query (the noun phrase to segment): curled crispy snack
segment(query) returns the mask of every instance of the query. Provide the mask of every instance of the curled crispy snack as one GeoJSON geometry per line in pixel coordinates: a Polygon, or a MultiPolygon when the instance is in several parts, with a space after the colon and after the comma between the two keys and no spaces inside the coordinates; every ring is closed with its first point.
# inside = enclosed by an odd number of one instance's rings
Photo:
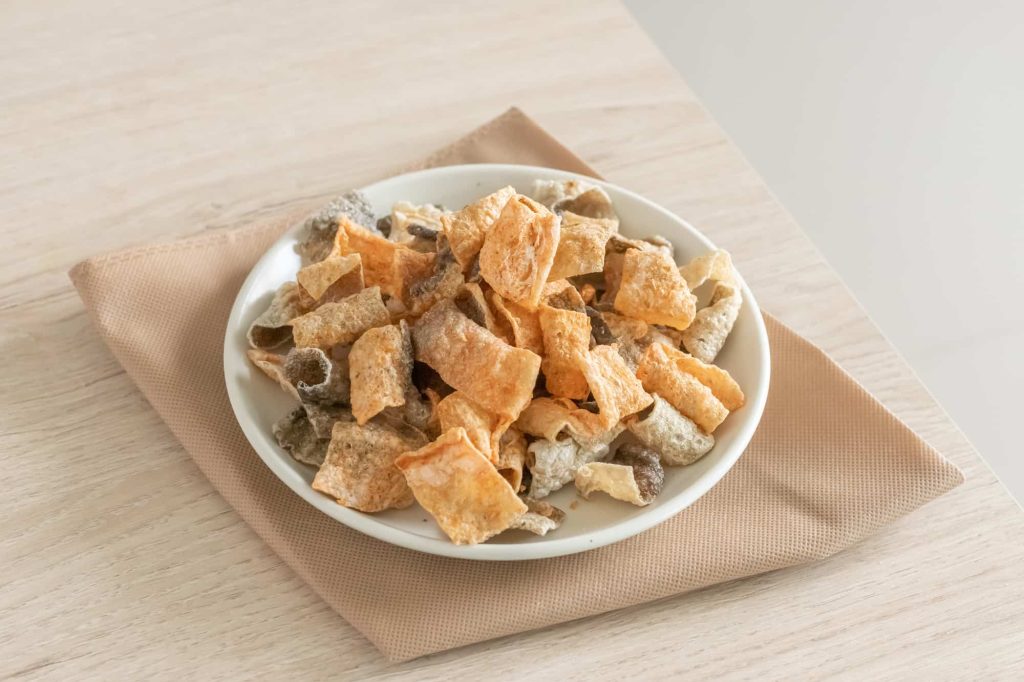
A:
{"type": "Polygon", "coordinates": [[[732,263],[730,254],[726,250],[718,249],[704,254],[695,258],[685,265],[679,268],[690,290],[695,289],[707,281],[723,282],[729,284],[734,284],[736,280],[736,273],[732,263]]]}
{"type": "Polygon", "coordinates": [[[534,534],[543,536],[559,527],[565,519],[565,512],[549,503],[527,497],[523,500],[527,507],[527,511],[512,523],[511,529],[525,530],[534,534]]]}
{"type": "Polygon", "coordinates": [[[292,338],[291,320],[302,312],[299,286],[294,282],[286,282],[277,290],[268,308],[251,325],[247,334],[248,341],[253,348],[267,350],[283,345],[292,338]]]}
{"type": "Polygon", "coordinates": [[[618,219],[607,193],[600,187],[581,179],[573,179],[564,181],[535,180],[533,187],[532,196],[538,201],[557,213],[570,212],[585,217],[609,220],[618,226],[618,219]]]}
{"type": "Polygon", "coordinates": [[[436,410],[441,432],[445,432],[458,427],[464,428],[469,439],[478,450],[494,464],[499,460],[499,441],[511,422],[507,416],[496,414],[478,405],[461,392],[457,391],[438,402],[436,410]]]}
{"type": "Polygon", "coordinates": [[[527,443],[525,438],[519,430],[510,426],[501,437],[499,442],[498,455],[495,467],[516,493],[523,491],[523,474],[527,453],[527,443]]]}
{"type": "Polygon", "coordinates": [[[513,342],[510,327],[503,318],[499,321],[488,303],[484,292],[479,283],[467,282],[460,293],[454,299],[457,307],[468,317],[476,323],[507,343],[513,342]]]}
{"type": "Polygon", "coordinates": [[[464,429],[458,428],[448,431],[435,441],[413,452],[408,452],[398,457],[395,464],[402,472],[417,501],[433,516],[443,531],[457,544],[475,544],[484,541],[507,528],[528,509],[497,470],[471,443],[464,429]]]}
{"type": "Polygon", "coordinates": [[[358,423],[362,425],[386,408],[404,405],[412,379],[413,357],[411,339],[405,320],[396,325],[381,326],[368,330],[353,344],[349,357],[349,372],[351,384],[351,396],[352,412],[358,423]]]}
{"type": "Polygon", "coordinates": [[[617,425],[609,429],[601,416],[579,407],[570,399],[551,397],[540,397],[534,399],[521,413],[515,424],[521,431],[532,436],[553,441],[558,440],[563,431],[567,432],[575,441],[587,447],[597,444],[610,442],[623,429],[617,425]]]}
{"type": "Polygon", "coordinates": [[[604,267],[606,243],[616,228],[612,221],[588,218],[566,211],[562,216],[560,236],[553,264],[547,279],[556,280],[587,273],[602,272],[604,267]]]}
{"type": "Polygon", "coordinates": [[[494,291],[488,291],[486,295],[498,318],[503,319],[510,328],[513,342],[516,347],[527,349],[539,355],[544,353],[543,334],[540,324],[538,311],[529,309],[514,302],[505,300],[494,291]]]}
{"type": "Polygon", "coordinates": [[[272,431],[279,445],[288,452],[293,458],[301,463],[316,467],[320,466],[323,462],[327,452],[329,440],[318,437],[303,408],[299,407],[274,424],[272,431]]]}
{"type": "Polygon", "coordinates": [[[344,217],[355,223],[369,228],[376,224],[372,209],[366,197],[359,190],[352,190],[335,199],[304,223],[304,227],[306,235],[297,250],[309,262],[315,262],[327,258],[333,247],[339,217],[344,217]]]}
{"type": "Polygon", "coordinates": [[[344,506],[366,512],[375,512],[387,509],[408,507],[413,501],[413,496],[401,472],[394,466],[396,458],[404,453],[422,446],[428,441],[422,434],[411,428],[399,429],[390,425],[372,422],[359,426],[351,422],[337,422],[334,427],[326,457],[312,483],[313,488],[334,498],[344,506]]]}
{"type": "Polygon", "coordinates": [[[549,276],[560,235],[560,219],[541,205],[522,195],[516,195],[507,202],[498,218],[487,233],[480,251],[479,261],[481,277],[504,298],[515,301],[529,308],[534,308],[539,303],[543,287],[549,276]]]}
{"type": "Polygon", "coordinates": [[[436,254],[415,251],[402,244],[395,243],[366,228],[356,224],[343,216],[339,220],[333,255],[359,254],[361,258],[364,278],[366,286],[378,286],[384,294],[402,298],[406,284],[427,277],[432,271],[436,254]]]}
{"type": "Polygon", "coordinates": [[[531,352],[508,345],[483,328],[475,324],[459,311],[453,301],[442,301],[429,310],[412,326],[416,359],[429,365],[437,371],[445,382],[491,412],[504,415],[514,419],[530,401],[542,358],[531,352]]]}
{"type": "Polygon", "coordinates": [[[306,348],[291,348],[283,363],[283,373],[287,381],[297,388],[297,397],[305,404],[312,403],[345,404],[349,403],[349,381],[346,355],[342,346],[332,352],[333,361],[321,348],[308,347],[306,348]]]}
{"type": "Polygon", "coordinates": [[[696,309],[696,299],[691,293],[675,264],[669,257],[657,252],[630,249],[624,255],[622,277],[614,302],[616,311],[652,324],[661,324],[682,330],[689,326],[694,317],[696,309]]]}
{"type": "Polygon", "coordinates": [[[675,348],[663,347],[665,354],[679,369],[690,374],[708,388],[727,410],[733,411],[743,406],[745,402],[745,397],[740,387],[727,371],[715,365],[708,364],[675,348]]]}
{"type": "Polygon", "coordinates": [[[422,232],[413,226],[418,226],[431,230],[436,233],[442,229],[441,219],[444,214],[443,210],[432,204],[415,205],[407,201],[399,201],[392,206],[391,219],[391,230],[388,237],[391,241],[402,243],[413,242],[416,236],[421,236],[422,232]],[[420,231],[420,235],[414,234],[420,231]]]}
{"type": "Polygon", "coordinates": [[[316,309],[291,321],[292,333],[297,347],[313,347],[328,348],[337,344],[350,344],[368,329],[389,324],[390,317],[381,297],[381,290],[377,287],[371,287],[337,302],[327,303],[316,309]]]}
{"type": "Polygon", "coordinates": [[[657,453],[637,445],[626,444],[620,447],[612,461],[607,463],[595,462],[584,465],[577,470],[574,477],[577,490],[587,499],[594,490],[605,492],[616,499],[628,502],[638,506],[646,506],[655,499],[662,489],[664,478],[664,471],[659,461],[657,453]]]}
{"type": "Polygon", "coordinates": [[[724,345],[727,338],[733,328],[742,304],[742,295],[736,286],[719,282],[715,285],[709,305],[697,311],[694,321],[682,334],[682,346],[695,357],[707,363],[713,362],[724,345]]]}
{"type": "Polygon", "coordinates": [[[629,368],[635,372],[649,342],[648,336],[650,327],[645,322],[620,315],[610,311],[603,311],[601,315],[617,345],[617,349],[629,368]]]}
{"type": "Polygon", "coordinates": [[[269,377],[275,381],[286,392],[297,400],[299,400],[299,395],[294,385],[289,382],[284,373],[284,356],[266,351],[255,349],[248,349],[247,356],[252,363],[269,377]]]}
{"type": "Polygon", "coordinates": [[[580,293],[568,279],[561,279],[546,283],[542,290],[541,299],[542,303],[555,308],[584,313],[586,305],[580,293]]]}
{"type": "Polygon", "coordinates": [[[541,369],[545,376],[546,388],[552,395],[579,400],[585,399],[591,391],[586,378],[580,368],[588,353],[591,331],[590,320],[586,313],[554,308],[548,305],[542,305],[539,310],[539,319],[543,335],[544,354],[541,369]]]}
{"type": "Polygon", "coordinates": [[[300,269],[296,276],[303,298],[305,308],[312,309],[324,303],[339,300],[356,293],[364,288],[364,282],[360,254],[352,254],[345,256],[331,256],[300,269]]]}
{"type": "Polygon", "coordinates": [[[609,444],[622,431],[621,427],[617,427],[604,433],[605,440],[584,446],[572,438],[564,436],[556,440],[536,440],[528,446],[527,465],[531,474],[530,497],[540,499],[559,489],[572,480],[577,469],[585,464],[605,458],[609,452],[609,444]]]}
{"type": "Polygon", "coordinates": [[[412,283],[406,287],[405,294],[410,314],[418,316],[429,309],[438,301],[455,297],[462,289],[465,279],[461,269],[454,257],[448,240],[442,234],[437,241],[437,250],[431,273],[412,283]]]}
{"type": "Polygon", "coordinates": [[[592,348],[582,366],[583,372],[599,409],[599,414],[606,426],[617,424],[622,418],[640,411],[652,403],[652,398],[644,391],[644,387],[619,354],[615,346],[604,345],[592,348]]]}
{"type": "Polygon", "coordinates": [[[661,343],[653,343],[648,348],[636,373],[646,390],[660,395],[682,414],[691,419],[708,434],[712,433],[728,414],[728,410],[715,396],[711,390],[691,374],[681,369],[672,359],[671,351],[679,352],[661,343]]]}
{"type": "Polygon", "coordinates": [[[484,243],[486,235],[498,218],[505,205],[515,194],[514,188],[507,186],[468,205],[459,211],[442,216],[441,221],[443,229],[451,245],[455,258],[464,270],[468,269],[484,243]]]}
{"type": "Polygon", "coordinates": [[[670,465],[689,465],[703,457],[714,445],[714,437],[705,433],[691,420],[681,414],[659,395],[655,394],[653,406],[647,410],[625,420],[628,428],[639,440],[660,455],[663,463],[670,465]]]}

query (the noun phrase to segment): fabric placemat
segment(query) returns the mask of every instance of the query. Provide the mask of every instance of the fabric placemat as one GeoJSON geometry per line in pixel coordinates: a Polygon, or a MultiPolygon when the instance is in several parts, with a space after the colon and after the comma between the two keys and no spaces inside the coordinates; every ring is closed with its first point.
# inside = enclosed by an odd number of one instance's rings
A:
{"type": "MultiPolygon", "coordinates": [[[[444,558],[395,547],[351,530],[305,503],[274,476],[247,443],[229,406],[220,359],[228,315],[238,290],[256,260],[298,216],[167,244],[138,248],[90,259],[75,266],[70,274],[103,339],[212,484],[236,511],[327,603],[395,661],[596,614],[831,555],[963,482],[960,471],[926,444],[817,348],[767,314],[773,377],[764,417],[751,443],[730,473],[694,505],[666,522],[629,540],[573,556],[521,562],[482,562],[444,558]]],[[[594,176],[598,174],[517,109],[513,109],[411,168],[475,162],[510,162],[554,167],[594,176]]]]}

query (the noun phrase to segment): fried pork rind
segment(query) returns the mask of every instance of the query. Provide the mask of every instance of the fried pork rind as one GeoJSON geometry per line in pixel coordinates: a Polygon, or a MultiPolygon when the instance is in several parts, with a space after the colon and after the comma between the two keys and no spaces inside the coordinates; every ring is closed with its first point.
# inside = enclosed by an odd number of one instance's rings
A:
{"type": "Polygon", "coordinates": [[[695,289],[707,281],[722,282],[729,284],[734,284],[736,280],[736,275],[730,255],[727,251],[719,249],[707,253],[695,258],[679,269],[691,291],[695,289]]]}
{"type": "Polygon", "coordinates": [[[542,291],[541,302],[554,308],[584,313],[586,305],[579,292],[571,282],[565,279],[547,282],[542,291]]]}
{"type": "Polygon", "coordinates": [[[533,184],[532,197],[556,213],[569,212],[589,218],[613,220],[617,227],[618,219],[610,199],[603,189],[580,178],[563,181],[554,181],[536,180],[533,184]]]}
{"type": "Polygon", "coordinates": [[[442,229],[441,219],[445,212],[433,204],[416,205],[406,201],[399,201],[392,206],[391,219],[391,230],[388,237],[391,241],[402,243],[409,243],[414,241],[416,236],[422,236],[413,233],[418,231],[415,227],[410,233],[410,226],[417,225],[429,229],[436,233],[442,229]]]}
{"type": "Polygon", "coordinates": [[[616,424],[622,419],[643,409],[652,403],[652,398],[645,391],[641,382],[626,364],[614,345],[603,345],[591,349],[582,367],[590,389],[599,408],[599,415],[607,427],[616,424]]]}
{"type": "Polygon", "coordinates": [[[298,285],[294,282],[286,282],[277,290],[268,308],[251,325],[247,334],[248,341],[253,348],[267,350],[281,346],[292,339],[292,331],[291,320],[302,312],[301,303],[301,293],[298,285]]]}
{"type": "Polygon", "coordinates": [[[527,453],[527,443],[525,438],[519,430],[510,426],[501,437],[499,442],[498,457],[495,467],[499,473],[507,481],[514,491],[518,493],[524,491],[523,480],[523,474],[527,453]]]}
{"type": "Polygon", "coordinates": [[[467,282],[460,293],[454,299],[457,306],[464,314],[476,323],[507,343],[512,343],[513,340],[510,327],[504,318],[498,319],[488,303],[484,292],[478,283],[467,282]]]}
{"type": "Polygon", "coordinates": [[[657,453],[640,446],[627,444],[620,447],[614,458],[609,463],[597,462],[586,464],[577,470],[574,477],[577,490],[587,499],[594,490],[607,493],[613,498],[640,506],[645,506],[651,503],[661,491],[664,480],[664,471],[659,461],[657,453]]]}
{"type": "Polygon", "coordinates": [[[604,267],[606,243],[616,228],[612,221],[588,218],[566,211],[562,216],[560,236],[553,264],[547,279],[555,280],[588,273],[602,272],[604,267]]]}
{"type": "Polygon", "coordinates": [[[715,396],[712,391],[695,377],[682,369],[672,359],[669,353],[676,350],[659,343],[653,343],[648,348],[637,371],[637,375],[646,390],[660,395],[682,414],[691,419],[706,433],[711,434],[729,413],[726,407],[715,396]]]}
{"type": "Polygon", "coordinates": [[[609,454],[609,445],[622,431],[622,426],[617,426],[603,433],[602,439],[585,446],[568,436],[563,436],[556,440],[536,440],[528,446],[527,465],[531,474],[529,497],[540,499],[559,489],[572,480],[575,473],[580,467],[588,463],[603,459],[609,454]]]}
{"type": "Polygon", "coordinates": [[[486,235],[497,219],[505,205],[515,194],[515,188],[507,186],[468,205],[459,211],[442,216],[441,223],[456,259],[464,271],[468,269],[484,243],[486,235]]]}
{"type": "Polygon", "coordinates": [[[578,400],[586,399],[591,390],[581,368],[588,353],[591,331],[590,320],[586,313],[554,308],[548,305],[542,305],[539,310],[539,319],[543,335],[544,354],[540,370],[544,373],[546,389],[553,395],[578,400]]]}
{"type": "Polygon", "coordinates": [[[319,438],[308,418],[305,410],[300,406],[273,425],[272,431],[279,445],[288,452],[298,462],[312,466],[318,467],[323,463],[328,449],[329,439],[323,439],[319,438]]]}
{"type": "Polygon", "coordinates": [[[697,311],[694,320],[688,328],[683,331],[682,346],[695,357],[707,363],[713,362],[724,345],[733,328],[742,304],[742,296],[739,289],[731,284],[717,283],[708,306],[697,311]]]}
{"type": "Polygon", "coordinates": [[[337,344],[350,344],[368,329],[389,324],[390,316],[381,296],[381,290],[377,287],[371,287],[337,302],[327,303],[306,314],[291,320],[292,332],[296,347],[312,347],[329,348],[337,344]]]}
{"type": "Polygon", "coordinates": [[[326,457],[312,483],[313,488],[334,498],[344,506],[366,512],[375,512],[408,507],[413,501],[413,495],[402,474],[394,465],[397,457],[426,444],[427,440],[420,432],[408,427],[400,429],[387,424],[372,422],[360,426],[351,422],[338,422],[334,426],[326,457]]]}
{"type": "Polygon", "coordinates": [[[272,379],[286,392],[297,400],[299,400],[299,395],[294,385],[289,382],[284,373],[284,356],[262,350],[254,349],[247,350],[247,356],[251,362],[265,374],[272,379]]]}
{"type": "Polygon", "coordinates": [[[353,422],[353,417],[349,408],[341,405],[318,403],[309,403],[304,405],[308,419],[318,438],[329,440],[332,434],[333,426],[338,422],[353,422]]]}
{"type": "Polygon", "coordinates": [[[482,542],[507,528],[528,510],[507,482],[487,459],[473,445],[463,428],[455,428],[443,434],[440,438],[416,451],[403,454],[395,461],[420,505],[433,516],[443,530],[455,544],[474,544],[482,542]]]}
{"type": "Polygon", "coordinates": [[[296,276],[303,299],[303,304],[306,309],[313,309],[327,302],[337,301],[356,293],[364,288],[364,282],[360,256],[356,254],[344,256],[331,256],[300,269],[296,276]]]}
{"type": "Polygon", "coordinates": [[[386,408],[405,405],[407,393],[412,383],[413,357],[411,339],[406,323],[402,320],[399,324],[373,328],[365,332],[353,345],[348,359],[351,385],[351,398],[352,412],[359,425],[363,425],[386,408]]]}
{"type": "Polygon", "coordinates": [[[428,277],[433,270],[436,254],[414,251],[405,245],[393,242],[343,217],[339,219],[333,255],[359,254],[362,260],[363,276],[367,286],[378,286],[384,294],[402,299],[406,284],[428,277]]]}
{"type": "Polygon", "coordinates": [[[495,292],[489,290],[487,297],[497,316],[505,321],[511,330],[512,340],[516,347],[527,349],[539,355],[544,353],[543,334],[540,324],[538,311],[529,309],[514,302],[505,300],[495,292]]]}
{"type": "Polygon", "coordinates": [[[689,326],[696,312],[696,298],[690,291],[675,264],[669,257],[657,252],[630,249],[624,255],[622,277],[614,302],[616,311],[652,324],[661,324],[681,330],[689,326]]]}
{"type": "Polygon", "coordinates": [[[319,348],[291,348],[283,363],[283,374],[287,381],[296,387],[297,398],[304,403],[348,404],[350,398],[347,356],[342,346],[332,352],[332,358],[319,348]]]}
{"type": "Polygon", "coordinates": [[[339,217],[345,217],[357,224],[372,227],[376,222],[370,205],[365,196],[357,190],[352,190],[334,200],[305,222],[304,226],[306,235],[297,250],[309,262],[315,262],[327,258],[333,247],[339,217]]]}
{"type": "Polygon", "coordinates": [[[733,411],[743,406],[745,402],[745,397],[740,387],[727,371],[717,366],[705,363],[698,359],[675,348],[664,347],[663,351],[671,362],[681,370],[693,376],[710,390],[728,411],[733,411]]]}
{"type": "Polygon", "coordinates": [[[514,419],[531,400],[542,358],[532,352],[510,346],[483,328],[475,324],[459,311],[453,301],[442,301],[433,307],[415,323],[412,330],[416,359],[433,367],[447,384],[462,392],[473,401],[492,412],[514,419]]]}
{"type": "Polygon", "coordinates": [[[683,466],[694,463],[710,451],[714,445],[714,437],[705,433],[690,419],[681,414],[659,395],[655,394],[653,404],[649,410],[627,419],[626,423],[629,430],[636,438],[660,455],[663,463],[668,465],[683,466]]]}
{"type": "Polygon", "coordinates": [[[609,437],[610,429],[616,435],[622,430],[618,425],[608,428],[601,416],[579,407],[572,400],[544,396],[534,399],[520,415],[515,424],[518,429],[532,436],[553,441],[558,439],[564,430],[576,441],[587,447],[600,443],[608,443],[614,436],[609,437]]]}
{"type": "Polygon", "coordinates": [[[501,296],[532,309],[539,303],[543,286],[547,282],[559,240],[560,228],[560,219],[541,205],[522,195],[516,195],[506,203],[498,218],[487,233],[480,251],[479,259],[481,276],[501,296]]]}
{"type": "Polygon", "coordinates": [[[478,405],[461,392],[456,391],[440,401],[437,405],[436,411],[441,433],[460,427],[465,430],[469,439],[478,450],[493,463],[498,463],[500,448],[500,439],[511,423],[508,417],[494,413],[478,405]]]}
{"type": "Polygon", "coordinates": [[[565,517],[565,512],[549,503],[527,497],[523,500],[529,510],[512,523],[510,529],[524,530],[542,536],[560,527],[565,517]]]}
{"type": "Polygon", "coordinates": [[[406,287],[406,298],[410,314],[417,316],[422,314],[438,301],[455,297],[462,289],[465,279],[461,269],[454,257],[446,237],[442,236],[438,239],[436,255],[431,273],[406,287]]]}
{"type": "Polygon", "coordinates": [[[600,314],[613,337],[619,353],[623,358],[630,369],[635,372],[649,343],[648,338],[650,327],[645,322],[620,315],[606,310],[600,314]]]}

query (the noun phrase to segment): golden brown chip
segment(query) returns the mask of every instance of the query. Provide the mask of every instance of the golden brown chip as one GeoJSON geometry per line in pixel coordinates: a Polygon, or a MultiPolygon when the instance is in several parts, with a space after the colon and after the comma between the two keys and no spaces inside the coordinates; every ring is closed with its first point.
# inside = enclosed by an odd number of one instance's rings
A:
{"type": "Polygon", "coordinates": [[[484,541],[507,528],[528,509],[487,458],[475,448],[462,427],[445,432],[440,438],[416,451],[403,454],[395,461],[420,505],[434,517],[443,531],[457,544],[475,544],[484,541]]]}
{"type": "Polygon", "coordinates": [[[510,426],[501,437],[499,442],[498,459],[494,466],[499,473],[509,484],[515,492],[523,492],[523,472],[527,454],[527,443],[525,438],[519,430],[510,426]]]}
{"type": "Polygon", "coordinates": [[[527,497],[523,500],[529,510],[511,524],[510,529],[519,529],[543,536],[549,532],[558,528],[564,520],[566,514],[562,510],[546,502],[527,497]]]}
{"type": "Polygon", "coordinates": [[[296,282],[285,282],[276,292],[268,308],[251,325],[247,334],[248,341],[253,348],[268,350],[283,345],[292,338],[291,320],[302,312],[300,288],[296,282]]]}
{"type": "Polygon", "coordinates": [[[515,188],[507,186],[468,205],[457,212],[444,215],[441,219],[443,229],[451,245],[454,256],[464,270],[468,269],[484,243],[485,236],[498,218],[505,205],[515,194],[515,188]]]}
{"type": "Polygon", "coordinates": [[[655,394],[653,404],[650,408],[626,420],[628,428],[640,441],[659,454],[663,462],[670,465],[689,465],[703,457],[714,445],[714,437],[705,433],[690,419],[681,414],[659,395],[655,394]]]}
{"type": "Polygon", "coordinates": [[[605,425],[609,427],[617,423],[625,417],[640,411],[652,403],[652,397],[645,392],[640,380],[633,373],[619,354],[615,346],[603,345],[591,349],[582,367],[592,393],[599,408],[599,413],[605,425]]]}
{"type": "Polygon", "coordinates": [[[442,433],[458,427],[464,428],[469,439],[480,452],[492,462],[497,462],[499,454],[499,441],[511,422],[508,417],[494,413],[475,403],[464,394],[456,391],[439,402],[436,411],[442,433]]]}
{"type": "Polygon", "coordinates": [[[329,440],[319,438],[304,409],[300,406],[273,425],[272,431],[278,444],[290,454],[298,462],[319,468],[326,456],[329,440]]]}
{"type": "Polygon", "coordinates": [[[486,295],[497,316],[508,324],[512,335],[512,340],[515,346],[529,350],[539,355],[544,354],[543,335],[540,324],[538,311],[529,309],[516,303],[504,299],[494,291],[488,291],[486,295]]]}
{"type": "Polygon", "coordinates": [[[500,322],[491,307],[488,303],[484,292],[479,283],[467,282],[460,293],[454,299],[456,304],[463,313],[477,324],[484,327],[493,334],[507,343],[513,343],[511,329],[503,317],[500,322]]]}
{"type": "Polygon", "coordinates": [[[542,358],[532,352],[510,346],[470,320],[450,300],[438,303],[419,319],[412,328],[416,359],[431,366],[447,384],[464,393],[467,397],[488,410],[514,419],[531,400],[542,358]]]}
{"type": "Polygon", "coordinates": [[[432,204],[417,205],[407,201],[399,201],[392,206],[391,217],[391,230],[388,236],[389,240],[401,243],[413,242],[416,236],[409,231],[410,226],[417,225],[430,229],[436,232],[442,229],[441,221],[444,211],[432,204]]]}
{"type": "Polygon", "coordinates": [[[742,302],[742,296],[739,289],[732,285],[719,282],[715,286],[709,305],[697,311],[695,318],[689,327],[683,331],[682,344],[693,356],[707,363],[713,362],[724,345],[735,324],[742,302]]]}
{"type": "Polygon", "coordinates": [[[411,341],[407,325],[403,320],[399,325],[391,325],[373,328],[365,332],[353,345],[348,359],[351,388],[351,401],[352,411],[358,423],[362,425],[387,407],[401,406],[405,404],[407,391],[411,383],[413,361],[411,341]]]}
{"type": "Polygon", "coordinates": [[[331,256],[300,269],[296,277],[301,290],[305,297],[304,302],[306,309],[312,309],[324,303],[340,300],[363,289],[364,283],[360,254],[352,254],[341,256],[331,256]]]}
{"type": "Polygon", "coordinates": [[[395,243],[343,217],[339,221],[333,255],[360,254],[362,261],[363,274],[366,286],[378,286],[384,294],[401,298],[407,285],[428,276],[432,270],[436,254],[415,251],[402,244],[395,243]]]}
{"type": "Polygon", "coordinates": [[[669,347],[663,347],[666,357],[681,370],[690,374],[708,388],[727,410],[733,411],[743,406],[745,402],[745,398],[741,388],[726,370],[714,365],[708,364],[678,349],[669,347]]]}
{"type": "Polygon", "coordinates": [[[679,268],[691,292],[706,281],[723,282],[729,284],[735,284],[736,275],[730,255],[727,251],[719,249],[707,253],[695,258],[685,265],[679,268]]]}
{"type": "Polygon", "coordinates": [[[629,249],[624,255],[622,278],[613,304],[617,311],[653,324],[661,324],[681,330],[686,328],[692,322],[696,309],[696,298],[692,295],[674,262],[662,253],[629,249]]]}
{"type": "Polygon", "coordinates": [[[579,407],[572,401],[564,398],[540,397],[534,399],[521,413],[515,423],[516,427],[526,434],[553,441],[557,440],[564,430],[577,442],[587,446],[610,441],[608,435],[610,430],[618,429],[617,433],[622,430],[616,425],[610,429],[600,415],[579,407]]]}
{"type": "Polygon", "coordinates": [[[423,446],[427,441],[422,434],[411,428],[398,429],[389,425],[373,422],[360,426],[352,422],[339,422],[334,425],[326,457],[312,483],[313,488],[334,498],[344,506],[366,512],[377,512],[387,509],[408,507],[413,501],[413,496],[402,474],[395,466],[395,460],[402,454],[423,446]]]}
{"type": "Polygon", "coordinates": [[[660,395],[682,414],[691,419],[707,433],[711,434],[728,414],[728,410],[715,396],[710,389],[692,375],[682,370],[671,358],[669,353],[676,350],[659,343],[653,343],[648,348],[636,373],[646,390],[660,395]]]}
{"type": "Polygon", "coordinates": [[[534,309],[540,301],[541,292],[550,272],[559,240],[560,222],[558,217],[539,204],[521,195],[517,195],[508,201],[498,218],[487,233],[480,251],[479,262],[481,276],[497,292],[503,297],[534,309]]]}
{"type": "Polygon", "coordinates": [[[611,221],[592,219],[567,212],[562,214],[562,221],[559,241],[554,260],[548,279],[555,280],[587,273],[603,272],[606,244],[615,227],[611,221]]]}
{"type": "Polygon", "coordinates": [[[297,400],[299,400],[299,396],[298,392],[293,384],[289,382],[284,373],[284,356],[269,352],[257,349],[248,349],[247,356],[252,363],[269,377],[275,381],[286,392],[297,400]]]}
{"type": "Polygon", "coordinates": [[[539,318],[543,335],[545,352],[541,366],[547,390],[553,395],[578,400],[586,399],[591,391],[581,368],[588,352],[591,332],[590,319],[586,314],[542,305],[539,311],[539,318]]]}
{"type": "Polygon", "coordinates": [[[367,329],[387,325],[391,320],[381,296],[379,287],[371,287],[339,301],[325,304],[306,314],[291,320],[292,332],[296,347],[317,347],[326,349],[337,344],[351,344],[367,329]]]}
{"type": "Polygon", "coordinates": [[[580,293],[571,282],[565,279],[561,279],[546,283],[542,291],[541,298],[542,303],[555,308],[580,312],[585,312],[585,304],[580,293]]]}
{"type": "Polygon", "coordinates": [[[616,499],[628,502],[638,506],[646,506],[655,499],[662,489],[664,478],[664,471],[655,452],[638,445],[622,445],[610,462],[595,462],[583,465],[574,474],[576,489],[587,499],[594,490],[605,492],[616,499]]]}

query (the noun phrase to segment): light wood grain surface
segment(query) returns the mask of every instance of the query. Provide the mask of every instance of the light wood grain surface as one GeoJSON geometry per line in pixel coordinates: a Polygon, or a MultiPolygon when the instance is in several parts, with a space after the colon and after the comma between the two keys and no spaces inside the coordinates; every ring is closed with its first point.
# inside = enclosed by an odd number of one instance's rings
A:
{"type": "Polygon", "coordinates": [[[4,493],[0,502],[0,675],[62,678],[368,678],[422,679],[547,677],[1010,678],[1024,666],[1024,516],[962,435],[895,354],[797,226],[619,4],[608,2],[430,4],[426,2],[96,2],[14,1],[0,6],[0,345],[7,369],[0,400],[4,493]],[[313,207],[337,191],[373,179],[448,142],[511,105],[522,107],[611,180],[635,189],[681,214],[731,251],[765,307],[817,343],[968,475],[967,484],[833,559],[567,624],[393,665],[329,609],[264,546],[210,487],[99,340],[64,273],[74,262],[99,252],[234,225],[292,208],[313,207]]]}

